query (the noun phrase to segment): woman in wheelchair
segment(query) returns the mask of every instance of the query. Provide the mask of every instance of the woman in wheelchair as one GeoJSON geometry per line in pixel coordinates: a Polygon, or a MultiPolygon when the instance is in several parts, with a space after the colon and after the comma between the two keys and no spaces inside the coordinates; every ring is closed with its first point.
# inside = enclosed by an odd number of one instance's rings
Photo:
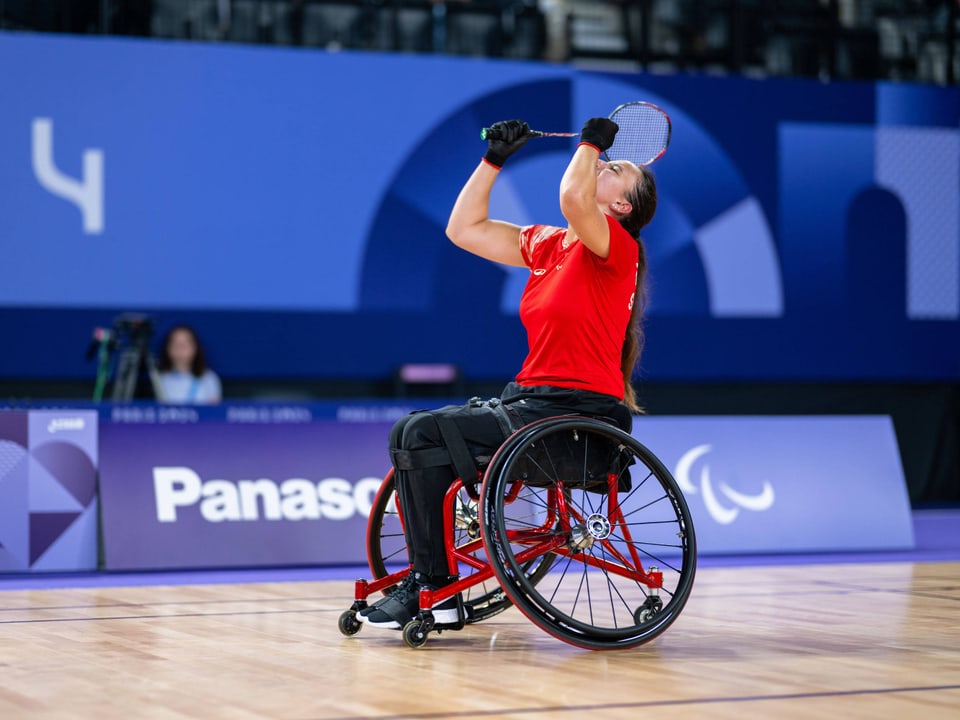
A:
{"type": "MultiPolygon", "coordinates": [[[[608,419],[629,433],[637,403],[630,380],[642,346],[640,322],[645,296],[646,256],[639,232],[654,216],[657,203],[656,184],[650,171],[626,161],[606,162],[599,157],[614,141],[618,126],[606,118],[592,118],[584,124],[579,143],[560,181],[560,206],[568,227],[522,226],[488,218],[491,189],[506,160],[526,143],[530,127],[521,120],[500,121],[491,127],[486,154],[462,188],[449,217],[447,235],[458,247],[493,262],[529,268],[531,273],[520,302],[520,316],[528,335],[529,351],[521,369],[499,399],[412,413],[395,423],[389,439],[397,496],[404,518],[404,533],[412,571],[394,592],[358,612],[358,620],[375,627],[402,628],[418,614],[420,588],[437,589],[452,582],[444,540],[444,495],[456,478],[475,479],[506,438],[517,428],[539,419],[574,414],[608,419]]],[[[431,608],[437,625],[462,623],[456,595],[431,608]]]]}

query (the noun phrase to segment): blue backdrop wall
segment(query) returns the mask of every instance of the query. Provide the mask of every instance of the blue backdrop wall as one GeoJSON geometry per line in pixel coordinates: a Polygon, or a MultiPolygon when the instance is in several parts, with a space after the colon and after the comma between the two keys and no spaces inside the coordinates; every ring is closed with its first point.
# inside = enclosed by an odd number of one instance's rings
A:
{"type": "MultiPolygon", "coordinates": [[[[498,119],[520,117],[545,130],[571,130],[627,100],[644,99],[664,106],[674,121],[673,144],[655,167],[661,198],[657,217],[644,234],[650,259],[651,287],[643,377],[655,380],[957,379],[960,373],[960,90],[927,86],[589,72],[559,65],[429,56],[365,54],[0,33],[0,78],[0,337],[0,377],[90,377],[94,368],[83,356],[93,328],[125,310],[151,313],[161,330],[176,321],[191,321],[203,335],[217,370],[226,376],[388,377],[402,361],[454,361],[472,378],[510,377],[522,361],[526,341],[516,313],[525,273],[492,265],[452,247],[442,232],[456,194],[484,151],[478,129],[498,119]]],[[[495,189],[491,214],[512,221],[561,223],[556,188],[574,141],[533,140],[508,164],[495,189]]]]}

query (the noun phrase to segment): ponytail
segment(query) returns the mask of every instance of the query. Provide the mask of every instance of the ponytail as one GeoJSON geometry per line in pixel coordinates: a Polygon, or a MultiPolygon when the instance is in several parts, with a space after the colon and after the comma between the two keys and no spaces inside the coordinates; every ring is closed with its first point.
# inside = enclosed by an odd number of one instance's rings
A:
{"type": "Polygon", "coordinates": [[[638,257],[636,287],[631,313],[622,350],[621,365],[624,383],[624,404],[635,412],[642,412],[632,382],[633,373],[642,353],[645,339],[642,323],[642,319],[647,300],[646,293],[647,286],[646,279],[647,265],[645,244],[639,236],[640,230],[650,222],[656,210],[658,197],[655,179],[651,171],[647,167],[637,166],[640,172],[638,182],[626,193],[626,199],[631,205],[631,212],[617,218],[620,223],[638,242],[638,257]]]}

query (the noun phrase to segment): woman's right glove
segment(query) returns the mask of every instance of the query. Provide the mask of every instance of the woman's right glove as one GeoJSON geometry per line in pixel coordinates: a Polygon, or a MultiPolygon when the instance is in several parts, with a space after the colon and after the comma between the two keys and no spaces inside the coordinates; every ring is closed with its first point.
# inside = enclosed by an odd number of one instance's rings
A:
{"type": "Polygon", "coordinates": [[[580,139],[580,144],[587,144],[595,148],[600,152],[604,152],[612,146],[619,127],[616,123],[604,117],[598,117],[587,120],[582,129],[580,139]]]}
{"type": "Polygon", "coordinates": [[[484,160],[498,169],[502,168],[508,157],[521,148],[529,138],[530,128],[526,122],[520,120],[498,121],[491,125],[487,133],[488,148],[484,156],[484,160]]]}

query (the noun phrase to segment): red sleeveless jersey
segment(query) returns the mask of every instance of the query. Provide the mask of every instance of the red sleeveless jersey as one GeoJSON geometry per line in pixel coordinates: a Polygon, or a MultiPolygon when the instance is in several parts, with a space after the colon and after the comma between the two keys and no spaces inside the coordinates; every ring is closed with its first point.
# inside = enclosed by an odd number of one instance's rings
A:
{"type": "Polygon", "coordinates": [[[520,301],[520,316],[528,335],[529,353],[515,382],[526,386],[547,385],[585,390],[610,395],[622,400],[624,396],[621,356],[636,290],[639,254],[637,241],[612,217],[607,216],[610,233],[610,254],[605,260],[597,256],[577,239],[565,244],[566,229],[542,225],[527,226],[521,230],[520,243],[522,254],[531,274],[520,301]]]}

